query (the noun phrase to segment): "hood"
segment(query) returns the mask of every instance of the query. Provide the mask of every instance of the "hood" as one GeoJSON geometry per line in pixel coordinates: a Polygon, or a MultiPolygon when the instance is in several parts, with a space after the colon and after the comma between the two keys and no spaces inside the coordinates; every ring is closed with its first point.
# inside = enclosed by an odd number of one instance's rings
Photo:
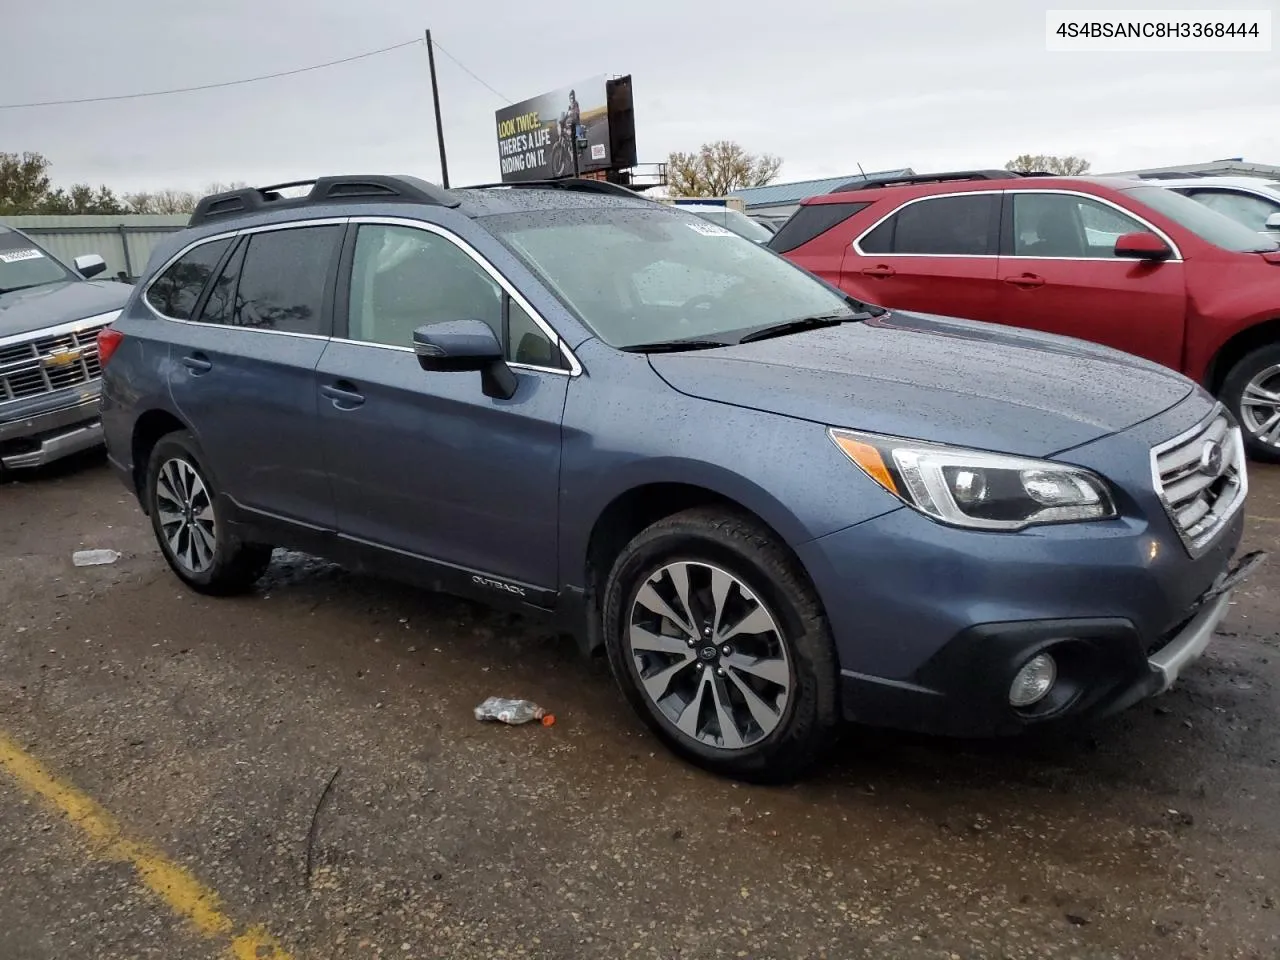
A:
{"type": "Polygon", "coordinates": [[[88,281],[80,280],[54,283],[0,294],[0,338],[26,333],[121,309],[133,291],[132,286],[116,281],[88,281]]]}
{"type": "Polygon", "coordinates": [[[1171,370],[1127,354],[1077,340],[984,323],[896,311],[874,319],[717,349],[649,355],[651,366],[671,387],[689,395],[835,426],[1029,456],[1047,456],[1133,426],[1177,404],[1196,388],[1190,380],[1171,370]]]}

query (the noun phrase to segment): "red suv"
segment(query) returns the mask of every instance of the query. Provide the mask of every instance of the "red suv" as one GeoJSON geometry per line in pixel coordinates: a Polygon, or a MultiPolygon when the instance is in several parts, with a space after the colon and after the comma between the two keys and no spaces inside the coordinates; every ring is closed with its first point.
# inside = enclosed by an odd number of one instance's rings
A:
{"type": "Polygon", "coordinates": [[[828,194],[807,199],[767,245],[861,301],[891,307],[1001,323],[1094,341],[1176,368],[1219,396],[1242,424],[1253,456],[1280,463],[1280,246],[1188,197],[1149,182],[1100,178],[1072,178],[980,171],[849,183],[828,194]]]}

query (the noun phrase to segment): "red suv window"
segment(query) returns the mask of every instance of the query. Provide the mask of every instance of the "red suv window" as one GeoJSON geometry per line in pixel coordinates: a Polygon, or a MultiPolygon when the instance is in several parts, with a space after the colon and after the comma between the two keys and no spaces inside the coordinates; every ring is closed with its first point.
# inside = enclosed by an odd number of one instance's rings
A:
{"type": "Polygon", "coordinates": [[[1000,207],[998,194],[962,194],[930,198],[908,203],[859,240],[858,246],[863,254],[984,256],[996,253],[996,229],[1000,207]]]}

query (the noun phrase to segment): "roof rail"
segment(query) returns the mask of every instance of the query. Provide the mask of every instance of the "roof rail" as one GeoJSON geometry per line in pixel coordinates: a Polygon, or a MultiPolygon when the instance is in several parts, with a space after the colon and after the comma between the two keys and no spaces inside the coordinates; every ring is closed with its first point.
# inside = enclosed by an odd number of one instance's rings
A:
{"type": "Polygon", "coordinates": [[[190,228],[215,219],[274,209],[295,208],[337,203],[378,201],[423,204],[450,207],[459,207],[459,199],[446,190],[416,177],[405,175],[345,175],[322,177],[254,188],[244,188],[203,197],[198,203],[188,222],[190,228]],[[297,197],[284,197],[280,191],[289,188],[310,185],[311,189],[304,195],[297,197]]]}
{"type": "Polygon", "coordinates": [[[856,178],[834,188],[830,193],[839,193],[857,190],[916,184],[957,181],[979,181],[1008,179],[1020,177],[1024,174],[1010,171],[992,169],[899,176],[856,178]]]}
{"type": "Polygon", "coordinates": [[[628,187],[619,184],[588,178],[567,178],[510,182],[486,183],[467,186],[457,189],[486,189],[509,188],[540,189],[555,189],[629,197],[633,199],[648,199],[638,192],[628,187]]]}

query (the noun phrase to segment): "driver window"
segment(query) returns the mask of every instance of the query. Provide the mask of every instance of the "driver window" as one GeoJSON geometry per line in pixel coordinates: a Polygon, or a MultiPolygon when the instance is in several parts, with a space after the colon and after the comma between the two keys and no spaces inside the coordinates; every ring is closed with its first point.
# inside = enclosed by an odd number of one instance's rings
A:
{"type": "Polygon", "coordinates": [[[1078,195],[1022,192],[1013,192],[1014,256],[1048,258],[1113,258],[1116,239],[1123,234],[1146,231],[1145,227],[1106,204],[1078,195]]]}
{"type": "Polygon", "coordinates": [[[413,331],[421,325],[463,319],[479,319],[490,325],[500,342],[504,342],[502,317],[504,290],[468,255],[444,236],[411,227],[367,224],[359,227],[354,251],[350,291],[348,336],[351,340],[401,347],[411,347],[413,331]]]}

